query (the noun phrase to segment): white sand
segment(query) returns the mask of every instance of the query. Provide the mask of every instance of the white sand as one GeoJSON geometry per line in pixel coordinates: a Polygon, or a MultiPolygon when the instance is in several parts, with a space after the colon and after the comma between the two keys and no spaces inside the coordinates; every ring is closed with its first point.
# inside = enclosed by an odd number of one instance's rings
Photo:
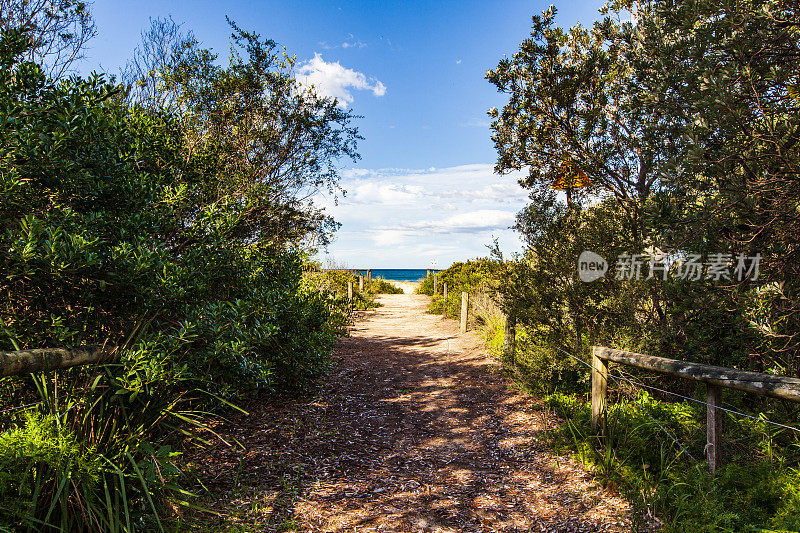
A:
{"type": "Polygon", "coordinates": [[[414,294],[416,289],[420,284],[419,282],[398,281],[386,280],[397,286],[402,288],[405,294],[414,294]]]}

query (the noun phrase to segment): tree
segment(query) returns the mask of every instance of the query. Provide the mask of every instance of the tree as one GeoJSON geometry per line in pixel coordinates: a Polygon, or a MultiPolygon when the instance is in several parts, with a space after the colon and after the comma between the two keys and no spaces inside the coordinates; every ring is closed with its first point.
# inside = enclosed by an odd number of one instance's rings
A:
{"type": "MultiPolygon", "coordinates": [[[[340,193],[337,163],[342,158],[358,159],[357,141],[361,138],[352,123],[355,115],[338,107],[332,99],[322,98],[297,83],[293,74],[294,60],[272,40],[261,40],[259,36],[241,29],[231,22],[233,45],[229,66],[217,65],[215,53],[199,47],[190,35],[182,36],[173,22],[156,20],[144,39],[130,72],[139,74],[136,101],[147,105],[164,105],[179,117],[186,145],[186,160],[198,178],[192,185],[195,193],[220,206],[243,206],[236,224],[229,229],[229,237],[247,241],[265,239],[281,244],[297,244],[302,241],[325,244],[337,224],[312,202],[317,193],[340,193]]],[[[186,227],[193,226],[192,214],[187,213],[186,227]]]]}
{"type": "Polygon", "coordinates": [[[673,151],[664,122],[650,114],[638,88],[644,71],[651,60],[649,52],[643,45],[637,26],[608,16],[588,29],[577,26],[567,31],[552,25],[556,11],[552,6],[540,16],[534,16],[531,35],[511,58],[501,60],[496,68],[487,73],[488,80],[510,96],[502,111],[491,109],[493,138],[498,154],[496,169],[500,173],[527,168],[529,176],[520,182],[543,200],[554,194],[549,190],[553,184],[564,183],[565,171],[578,172],[588,178],[592,186],[583,190],[576,200],[578,205],[596,195],[612,195],[626,211],[628,227],[634,232],[634,240],[642,240],[641,207],[660,187],[660,168],[673,151]]]}
{"type": "Polygon", "coordinates": [[[43,66],[51,78],[59,79],[69,72],[76,61],[82,58],[83,51],[87,43],[96,33],[96,28],[90,12],[88,3],[78,0],[0,0],[0,32],[18,28],[25,31],[30,44],[21,59],[34,62],[43,66]]]}
{"type": "Polygon", "coordinates": [[[797,236],[800,232],[800,80],[800,8],[798,2],[739,0],[720,3],[707,0],[692,2],[666,0],[645,3],[639,10],[638,24],[644,41],[657,60],[648,74],[661,80],[665,90],[651,99],[653,107],[661,109],[683,140],[684,148],[673,162],[664,184],[667,193],[655,208],[655,220],[664,241],[679,249],[689,246],[750,256],[762,254],[759,283],[772,283],[754,299],[748,279],[733,284],[728,290],[744,303],[751,320],[767,343],[761,349],[764,366],[786,373],[798,373],[800,314],[800,247],[797,236]],[[770,352],[778,358],[771,362],[770,352]]]}
{"type": "Polygon", "coordinates": [[[140,41],[122,72],[122,82],[129,86],[128,100],[133,105],[153,110],[167,108],[174,103],[170,99],[173,95],[166,85],[165,76],[169,69],[177,63],[186,60],[185,55],[197,49],[198,42],[191,31],[181,32],[181,26],[172,19],[172,17],[151,19],[149,28],[142,31],[140,41]]]}

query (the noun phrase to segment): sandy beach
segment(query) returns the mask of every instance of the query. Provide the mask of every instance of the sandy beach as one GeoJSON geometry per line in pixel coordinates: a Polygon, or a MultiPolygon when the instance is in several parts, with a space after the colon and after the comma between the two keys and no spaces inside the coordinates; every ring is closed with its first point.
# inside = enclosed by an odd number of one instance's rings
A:
{"type": "Polygon", "coordinates": [[[414,294],[415,290],[421,283],[417,282],[388,280],[391,283],[403,289],[405,294],[414,294]]]}

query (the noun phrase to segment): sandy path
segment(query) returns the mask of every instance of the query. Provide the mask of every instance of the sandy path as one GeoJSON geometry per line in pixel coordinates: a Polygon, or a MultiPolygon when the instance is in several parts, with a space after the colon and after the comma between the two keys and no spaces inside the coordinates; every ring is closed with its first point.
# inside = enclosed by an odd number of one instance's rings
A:
{"type": "Polygon", "coordinates": [[[336,364],[316,398],[259,406],[229,429],[248,447],[246,452],[220,451],[217,489],[231,496],[215,506],[254,530],[351,531],[628,531],[628,504],[600,488],[568,457],[557,458],[537,442],[546,421],[532,398],[511,391],[495,364],[487,359],[475,334],[458,335],[458,323],[425,313],[428,297],[407,294],[381,296],[382,307],[361,317],[335,354],[336,364]],[[225,466],[240,470],[238,486],[230,486],[225,466]]]}

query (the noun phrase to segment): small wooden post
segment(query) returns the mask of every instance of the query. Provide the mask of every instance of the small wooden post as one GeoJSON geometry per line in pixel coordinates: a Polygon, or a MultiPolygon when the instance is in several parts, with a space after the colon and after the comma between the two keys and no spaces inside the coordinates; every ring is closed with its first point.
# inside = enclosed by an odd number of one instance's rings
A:
{"type": "Polygon", "coordinates": [[[503,350],[503,356],[505,361],[508,361],[515,365],[515,347],[516,325],[516,319],[514,315],[511,314],[506,316],[503,350]]]}
{"type": "Polygon", "coordinates": [[[598,357],[598,347],[594,346],[592,349],[591,381],[592,385],[591,395],[592,411],[592,428],[595,433],[599,430],[601,435],[605,435],[605,425],[606,395],[608,371],[607,362],[598,357]]]}
{"type": "Polygon", "coordinates": [[[447,292],[447,284],[445,281],[443,284],[443,298],[445,302],[445,313],[446,315],[446,310],[447,292]]]}
{"type": "Polygon", "coordinates": [[[372,279],[372,272],[370,268],[368,271],[367,269],[367,281],[371,281],[372,279]]]}
{"type": "Polygon", "coordinates": [[[438,277],[436,273],[434,273],[433,278],[433,293],[435,296],[438,292],[438,277]]]}
{"type": "Polygon", "coordinates": [[[352,281],[348,281],[348,300],[351,304],[353,300],[353,283],[352,281]]]}
{"type": "Polygon", "coordinates": [[[364,277],[363,275],[359,275],[359,291],[363,291],[364,289],[364,277]]]}
{"type": "Polygon", "coordinates": [[[705,449],[705,453],[710,473],[714,474],[720,458],[720,443],[718,435],[721,429],[720,424],[719,409],[717,409],[721,401],[721,390],[719,386],[708,384],[707,389],[707,443],[705,449]]]}
{"type": "Polygon", "coordinates": [[[464,334],[467,330],[467,323],[468,313],[469,297],[468,292],[463,291],[462,294],[461,312],[460,319],[460,332],[464,334]]]}

